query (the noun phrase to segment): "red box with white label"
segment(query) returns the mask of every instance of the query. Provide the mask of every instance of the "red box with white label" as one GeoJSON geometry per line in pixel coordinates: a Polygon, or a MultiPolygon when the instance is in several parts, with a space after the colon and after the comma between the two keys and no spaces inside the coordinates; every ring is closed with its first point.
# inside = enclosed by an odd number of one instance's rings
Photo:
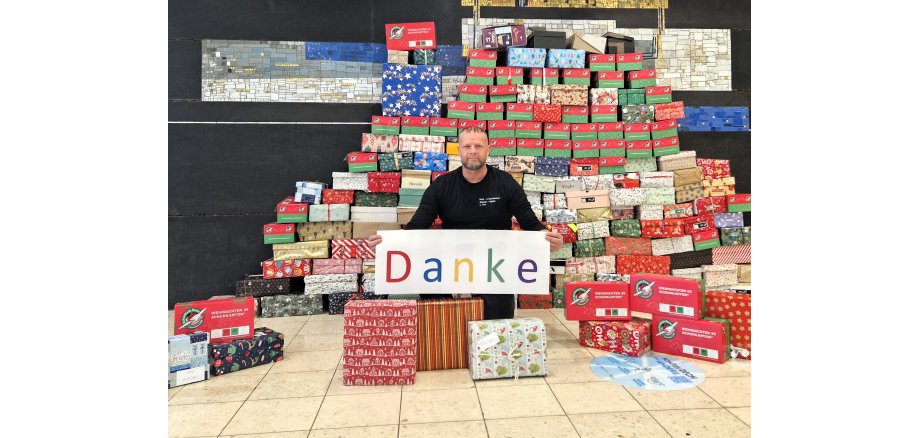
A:
{"type": "Polygon", "coordinates": [[[683,278],[664,275],[640,274],[632,274],[630,278],[630,301],[633,311],[664,315],[684,319],[701,319],[703,315],[703,294],[696,279],[683,278]]]}
{"type": "Polygon", "coordinates": [[[404,50],[402,51],[437,49],[435,25],[435,22],[413,22],[411,23],[393,23],[385,25],[386,37],[386,46],[388,50],[404,50]]]}
{"type": "MultiPolygon", "coordinates": [[[[599,158],[573,158],[570,160],[569,171],[569,176],[590,176],[599,175],[599,158]]],[[[574,144],[573,146],[573,152],[574,150],[574,144]]]]}
{"type": "Polygon", "coordinates": [[[459,86],[458,94],[466,94],[486,96],[488,95],[489,85],[481,85],[464,83],[459,86]]]}
{"type": "Polygon", "coordinates": [[[629,284],[624,282],[568,282],[565,286],[565,313],[566,319],[572,321],[602,320],[631,321],[629,289],[629,284]]]}
{"type": "Polygon", "coordinates": [[[583,79],[590,80],[591,74],[590,69],[586,68],[568,68],[563,70],[563,77],[570,79],[583,79]]]}
{"type": "Polygon", "coordinates": [[[690,235],[702,231],[715,230],[714,214],[705,212],[697,216],[686,217],[682,219],[682,225],[685,235],[690,235]]]}
{"type": "Polygon", "coordinates": [[[475,126],[484,131],[487,129],[487,121],[483,120],[470,120],[462,119],[464,120],[459,120],[458,127],[461,130],[466,128],[475,126]]]}
{"type": "Polygon", "coordinates": [[[254,331],[254,299],[250,296],[245,297],[205,300],[182,303],[177,303],[174,307],[174,335],[189,334],[199,331],[210,333],[210,343],[218,343],[241,339],[249,339],[253,337],[254,331]]]}
{"type": "Polygon", "coordinates": [[[401,125],[411,127],[425,127],[429,126],[430,121],[429,117],[415,116],[403,116],[401,119],[401,125]]]}
{"type": "Polygon", "coordinates": [[[708,320],[692,320],[662,315],[653,315],[652,322],[652,351],[656,352],[681,356],[718,363],[724,363],[726,359],[726,352],[728,348],[728,338],[725,324],[721,322],[708,320]]]}

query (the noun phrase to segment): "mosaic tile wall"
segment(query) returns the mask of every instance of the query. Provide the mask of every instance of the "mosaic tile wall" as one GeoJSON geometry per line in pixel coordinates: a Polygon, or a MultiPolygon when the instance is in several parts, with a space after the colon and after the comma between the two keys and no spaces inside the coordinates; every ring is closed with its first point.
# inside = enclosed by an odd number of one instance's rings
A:
{"type": "Polygon", "coordinates": [[[750,120],[749,109],[746,107],[692,107],[688,106],[684,108],[685,118],[679,120],[678,131],[750,131],[750,120]]]}
{"type": "MultiPolygon", "coordinates": [[[[676,91],[731,91],[731,33],[729,29],[667,29],[662,35],[661,47],[658,48],[656,59],[646,61],[645,67],[658,69],[659,84],[672,86],[676,91]]],[[[657,29],[641,29],[617,28],[614,20],[569,20],[547,19],[516,20],[530,27],[542,27],[549,30],[566,32],[567,37],[577,32],[600,35],[609,31],[628,35],[636,39],[636,49],[648,54],[653,50],[652,45],[657,33],[657,29]]],[[[474,22],[472,18],[462,19],[462,41],[471,41],[474,22]]],[[[478,28],[508,23],[508,19],[480,18],[478,28]]]]}
{"type": "MultiPolygon", "coordinates": [[[[632,8],[649,9],[668,8],[668,0],[479,0],[479,6],[512,7],[545,7],[568,8],[632,8]]],[[[473,6],[475,0],[461,0],[461,6],[473,6]]]]}

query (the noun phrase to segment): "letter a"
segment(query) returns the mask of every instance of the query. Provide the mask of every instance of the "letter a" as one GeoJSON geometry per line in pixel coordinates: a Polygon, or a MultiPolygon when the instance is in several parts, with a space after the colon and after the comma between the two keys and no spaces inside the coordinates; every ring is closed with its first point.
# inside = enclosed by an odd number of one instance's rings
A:
{"type": "Polygon", "coordinates": [[[423,275],[424,279],[428,282],[441,282],[442,268],[442,264],[440,260],[435,258],[431,258],[424,261],[427,264],[431,262],[436,263],[436,267],[426,270],[423,275]],[[433,279],[428,277],[430,272],[435,272],[437,276],[433,279]]]}
{"type": "Polygon", "coordinates": [[[387,263],[386,282],[401,282],[405,280],[408,276],[411,270],[411,262],[407,254],[401,251],[387,251],[387,263]],[[400,256],[405,259],[406,266],[404,274],[398,278],[393,278],[392,274],[393,258],[394,254],[400,256]]]}

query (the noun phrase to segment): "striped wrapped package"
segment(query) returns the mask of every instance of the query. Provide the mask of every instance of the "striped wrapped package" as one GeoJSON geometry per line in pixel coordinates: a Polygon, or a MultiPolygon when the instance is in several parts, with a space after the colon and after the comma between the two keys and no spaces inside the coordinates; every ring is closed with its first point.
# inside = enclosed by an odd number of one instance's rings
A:
{"type": "Polygon", "coordinates": [[[741,245],[736,245],[712,248],[712,264],[730,264],[751,263],[751,244],[745,244],[741,245]]]}
{"type": "Polygon", "coordinates": [[[418,300],[418,351],[417,370],[422,371],[448,369],[466,369],[468,365],[468,347],[467,330],[469,321],[478,321],[484,319],[484,307],[482,298],[464,298],[456,299],[418,300]]]}

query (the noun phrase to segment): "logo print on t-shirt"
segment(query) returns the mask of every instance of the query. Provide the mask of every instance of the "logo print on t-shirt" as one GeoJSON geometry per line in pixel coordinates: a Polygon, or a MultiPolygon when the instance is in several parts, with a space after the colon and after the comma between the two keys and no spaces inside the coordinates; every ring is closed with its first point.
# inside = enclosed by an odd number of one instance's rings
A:
{"type": "Polygon", "coordinates": [[[490,197],[486,198],[479,198],[479,205],[480,207],[489,205],[494,204],[501,198],[499,197],[490,197]]]}

